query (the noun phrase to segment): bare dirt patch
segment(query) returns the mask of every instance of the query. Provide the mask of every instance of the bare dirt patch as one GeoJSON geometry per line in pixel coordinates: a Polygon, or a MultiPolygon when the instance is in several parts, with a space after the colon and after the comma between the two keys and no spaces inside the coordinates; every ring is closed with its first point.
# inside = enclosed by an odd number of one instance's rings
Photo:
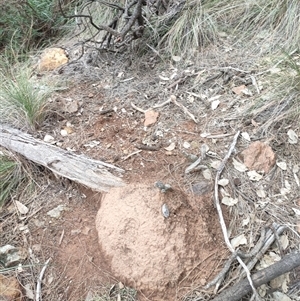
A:
{"type": "Polygon", "coordinates": [[[183,295],[187,292],[183,289],[191,284],[191,279],[196,278],[199,284],[205,284],[211,275],[211,271],[217,269],[219,255],[226,252],[222,245],[222,241],[216,214],[212,213],[211,193],[195,199],[191,202],[187,196],[178,190],[169,191],[161,194],[156,187],[139,183],[130,184],[124,188],[113,188],[104,198],[96,218],[96,227],[99,234],[99,242],[107,256],[111,257],[111,269],[116,276],[132,286],[142,291],[143,295],[155,300],[172,300],[183,295]],[[167,218],[162,215],[161,208],[163,204],[167,204],[170,214],[167,218]]]}
{"type": "MultiPolygon", "coordinates": [[[[223,240],[217,215],[212,201],[212,187],[215,170],[211,165],[224,157],[237,129],[250,133],[251,141],[259,140],[271,146],[279,160],[289,162],[286,171],[274,166],[269,174],[264,174],[260,183],[250,181],[247,175],[234,169],[230,158],[222,177],[229,179],[229,186],[220,188],[220,196],[230,196],[239,200],[235,206],[223,208],[231,239],[242,233],[247,237],[247,245],[240,247],[247,253],[257,242],[261,228],[274,222],[297,225],[300,221],[291,208],[299,208],[299,190],[294,180],[293,166],[299,162],[299,152],[296,145],[289,145],[286,141],[286,129],[293,126],[286,121],[281,123],[275,133],[263,131],[261,127],[269,116],[240,116],[243,106],[254,101],[257,96],[237,95],[231,92],[231,88],[246,82],[249,89],[255,90],[248,77],[238,70],[247,69],[248,65],[226,71],[198,69],[196,75],[190,76],[179,85],[172,86],[184,72],[192,75],[197,66],[158,65],[153,70],[146,58],[129,68],[125,67],[120,58],[109,55],[95,67],[78,62],[66,66],[54,74],[52,78],[73,83],[67,90],[52,96],[53,114],[35,136],[42,139],[47,134],[52,135],[57,146],[113,164],[124,169],[123,179],[127,184],[124,191],[113,190],[103,198],[100,194],[94,193],[67,180],[44,176],[40,184],[41,194],[25,203],[31,209],[26,217],[18,215],[15,207],[5,208],[1,220],[2,237],[5,242],[24,246],[28,251],[29,270],[25,268],[18,275],[21,284],[29,284],[33,291],[42,265],[47,259],[52,258],[43,282],[43,300],[68,301],[88,300],[88,296],[100,294],[104,290],[111,292],[111,285],[120,282],[139,290],[138,300],[180,300],[188,292],[196,288],[201,292],[201,288],[222,268],[228,255],[223,240]],[[198,123],[193,122],[179,107],[169,103],[155,110],[159,113],[157,121],[149,127],[144,126],[145,114],[133,108],[132,103],[145,110],[165,101],[173,94],[198,119],[198,123]],[[202,169],[186,175],[185,170],[191,163],[189,155],[200,156],[203,144],[209,146],[210,153],[201,164],[212,174],[210,179],[205,178],[202,169]],[[153,184],[158,181],[170,184],[174,189],[163,194],[153,184]],[[46,212],[63,204],[65,208],[57,219],[48,216],[46,212]],[[168,204],[170,217],[165,219],[160,211],[163,204],[168,204]],[[221,100],[218,108],[212,110],[212,101],[221,100]],[[287,195],[281,195],[282,188],[288,189],[285,185],[291,188],[287,195]],[[265,199],[257,195],[262,189],[266,194],[265,199]],[[160,75],[172,82],[162,81],[160,75]],[[62,129],[68,134],[62,136],[62,129]]],[[[236,158],[251,142],[240,138],[236,148],[236,158]]],[[[296,232],[290,236],[290,249],[297,248],[296,232]]],[[[206,69],[211,62],[207,60],[203,64],[206,69]]]]}

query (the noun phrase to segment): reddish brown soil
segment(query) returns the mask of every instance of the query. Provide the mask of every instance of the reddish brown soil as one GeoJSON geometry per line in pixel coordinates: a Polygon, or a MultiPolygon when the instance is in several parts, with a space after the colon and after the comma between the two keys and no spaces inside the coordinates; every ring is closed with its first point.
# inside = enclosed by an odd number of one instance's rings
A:
{"type": "MultiPolygon", "coordinates": [[[[143,125],[143,114],[132,110],[128,104],[124,105],[130,114],[125,114],[118,111],[100,115],[99,106],[105,109],[113,107],[102,104],[104,100],[98,86],[83,84],[60,96],[55,103],[60,104],[61,97],[71,97],[76,100],[79,94],[82,100],[81,105],[83,113],[79,115],[62,113],[66,119],[57,118],[55,126],[50,132],[63,148],[69,148],[83,153],[88,156],[108,162],[124,169],[124,181],[131,187],[149,187],[156,197],[152,202],[144,195],[143,202],[155,205],[156,216],[147,215],[149,225],[140,234],[145,240],[121,235],[122,230],[118,224],[123,222],[119,218],[121,213],[123,219],[130,219],[132,212],[121,212],[118,206],[123,201],[116,199],[114,203],[105,203],[104,212],[98,214],[98,223],[102,213],[106,216],[105,223],[110,226],[112,233],[114,227],[117,234],[114,238],[124,245],[132,243],[135,247],[135,255],[147,251],[146,239],[152,239],[163,244],[156,243],[152,245],[151,253],[156,252],[160,255],[164,255],[164,260],[170,264],[165,274],[151,273],[154,265],[162,266],[161,258],[149,260],[148,256],[143,257],[126,268],[126,263],[134,261],[134,257],[127,256],[126,250],[114,253],[111,246],[107,246],[106,233],[99,234],[101,239],[99,244],[95,223],[97,212],[101,206],[101,194],[79,188],[86,195],[86,199],[79,195],[67,202],[67,211],[63,212],[62,217],[43,230],[41,243],[52,258],[53,275],[59,275],[65,289],[59,291],[58,297],[62,300],[74,300],[84,299],[89,291],[96,291],[101,285],[120,281],[139,290],[139,298],[151,300],[174,300],[181,297],[194,287],[205,284],[217,272],[227,254],[223,241],[216,212],[213,206],[210,182],[205,182],[208,188],[204,190],[204,196],[194,196],[190,186],[201,181],[201,176],[194,175],[184,176],[184,168],[190,164],[183,154],[183,141],[196,141],[197,145],[192,146],[188,151],[199,155],[199,147],[206,139],[199,138],[200,126],[191,121],[184,121],[179,124],[170,119],[169,131],[164,131],[165,121],[162,115],[155,124],[145,132],[143,125]],[[154,183],[159,180],[171,184],[174,190],[165,194],[160,194],[154,183]],[[160,212],[162,202],[168,202],[171,213],[171,218],[165,221],[160,212]],[[60,130],[65,128],[67,121],[72,123],[72,133],[66,137],[60,137],[60,130]],[[156,149],[154,150],[141,150],[137,153],[144,140],[156,149]],[[174,238],[170,240],[170,233],[181,233],[184,229],[184,238],[174,238]],[[170,152],[164,149],[172,142],[176,142],[176,148],[170,152]],[[164,252],[169,248],[175,248],[169,259],[164,252]],[[92,140],[101,142],[93,147],[88,145],[92,140]],[[155,135],[162,128],[163,137],[155,135]],[[143,279],[141,271],[149,271],[143,279]],[[162,225],[168,225],[165,229],[160,226],[158,219],[162,225]],[[78,91],[86,91],[89,96],[78,91]],[[172,199],[163,201],[163,197],[172,199]],[[122,260],[118,260],[117,256],[122,256],[122,260]],[[158,229],[155,234],[156,223],[158,229]]],[[[114,100],[114,106],[118,106],[118,100],[114,100]]]]}
{"type": "MultiPolygon", "coordinates": [[[[205,180],[201,171],[186,175],[185,168],[192,163],[185,157],[184,152],[199,156],[201,145],[206,143],[219,158],[223,158],[232,142],[232,134],[242,127],[255,137],[253,125],[237,118],[222,120],[220,116],[227,109],[226,115],[235,114],[234,104],[241,99],[229,93],[210,90],[212,95],[223,93],[219,110],[211,111],[211,103],[197,98],[192,102],[187,100],[184,90],[168,89],[158,81],[159,71],[152,71],[140,64],[128,72],[117,65],[110,67],[104,63],[102,68],[86,70],[70,89],[52,97],[53,113],[36,135],[41,140],[47,133],[53,136],[58,146],[97,159],[113,164],[124,169],[123,178],[127,184],[124,197],[120,197],[120,191],[109,194],[103,199],[100,193],[96,193],[67,180],[50,177],[41,179],[49,185],[42,186],[43,192],[33,200],[28,200],[29,214],[25,219],[16,215],[14,206],[8,214],[12,218],[4,218],[0,227],[6,235],[5,242],[22,245],[31,252],[27,262],[33,267],[18,275],[22,284],[29,284],[33,291],[42,264],[51,257],[51,263],[44,276],[43,301],[71,301],[88,300],[89,293],[99,293],[103,287],[108,287],[120,281],[137,289],[139,300],[179,300],[188,292],[197,287],[201,289],[223,266],[228,257],[212,197],[212,181],[205,180]],[[180,100],[200,121],[196,124],[177,106],[169,104],[155,110],[160,113],[157,122],[148,128],[144,129],[144,114],[132,108],[131,102],[144,109],[165,101],[172,94],[177,94],[180,100]],[[62,204],[67,206],[58,219],[49,217],[46,212],[62,204]],[[173,190],[164,194],[153,186],[157,180],[171,185],[173,190]],[[135,82],[116,80],[115,74],[122,70],[128,78],[135,77],[135,82]],[[162,203],[167,203],[170,209],[170,217],[165,220],[161,214],[162,203]],[[199,135],[205,132],[215,135],[221,134],[221,139],[206,139],[199,135]],[[125,229],[128,218],[140,226],[125,229]],[[65,136],[60,135],[62,129],[67,129],[69,134],[65,136]],[[174,150],[165,150],[172,143],[176,143],[174,150]],[[198,195],[193,194],[192,187],[198,187],[198,195]],[[20,225],[28,227],[28,233],[20,229],[20,225]],[[75,109],[70,110],[69,102],[74,102],[75,109]],[[112,109],[111,113],[101,114],[106,109],[112,109]],[[190,143],[190,148],[183,147],[185,142],[190,143]],[[144,189],[149,190],[149,195],[145,194],[144,189]],[[150,147],[141,149],[141,145],[150,147]],[[96,217],[99,235],[96,228],[96,217]]],[[[255,189],[247,190],[247,199],[257,199],[255,189]]],[[[243,202],[238,214],[253,210],[243,202]]],[[[210,164],[215,158],[206,158],[202,163],[211,169],[210,164]]],[[[225,220],[229,224],[227,208],[223,207],[225,220]]],[[[245,177],[240,180],[242,189],[247,183],[245,177]]],[[[232,179],[241,175],[232,169],[232,179]]],[[[190,83],[190,90],[197,85],[196,81],[190,83]]],[[[242,142],[241,150],[246,147],[248,143],[242,142]]],[[[66,79],[63,74],[57,77],[61,80],[66,79]]],[[[172,73],[174,68],[170,67],[166,72],[172,73]]]]}

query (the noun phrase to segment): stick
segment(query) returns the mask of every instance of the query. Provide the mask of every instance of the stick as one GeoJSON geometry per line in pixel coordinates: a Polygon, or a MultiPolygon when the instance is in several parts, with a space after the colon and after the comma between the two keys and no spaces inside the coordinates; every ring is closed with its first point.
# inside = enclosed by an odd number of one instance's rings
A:
{"type": "Polygon", "coordinates": [[[131,106],[136,110],[140,112],[145,114],[148,110],[149,110],[151,109],[145,110],[143,109],[138,107],[133,103],[131,101],[131,106]]]}
{"type": "MultiPolygon", "coordinates": [[[[222,211],[219,200],[218,191],[218,182],[221,174],[224,168],[226,163],[230,157],[235,147],[240,131],[238,131],[234,137],[233,141],[228,152],[221,163],[216,175],[215,182],[214,193],[215,191],[215,206],[217,210],[225,242],[227,246],[232,253],[236,253],[230,242],[229,239],[226,226],[222,212],[222,211]]],[[[253,284],[250,273],[247,267],[240,257],[238,255],[236,258],[237,260],[244,269],[247,275],[248,280],[253,291],[253,292],[256,296],[259,299],[258,294],[253,284]]]]}
{"type": "MultiPolygon", "coordinates": [[[[253,283],[255,287],[259,287],[263,284],[267,283],[273,279],[277,278],[277,277],[286,273],[299,266],[300,266],[300,253],[292,253],[284,257],[279,261],[268,267],[259,271],[252,275],[253,283]]],[[[221,293],[215,298],[211,301],[223,301],[228,300],[233,301],[237,301],[250,292],[252,288],[247,279],[244,279],[233,286],[226,290],[221,293]]]]}
{"type": "Polygon", "coordinates": [[[131,102],[131,106],[136,110],[140,112],[145,113],[150,110],[153,109],[162,107],[167,104],[171,102],[173,100],[169,99],[168,100],[160,104],[157,104],[150,108],[146,110],[145,110],[136,106],[135,104],[131,102]]]}
{"type": "MultiPolygon", "coordinates": [[[[261,235],[259,240],[255,246],[251,251],[250,253],[244,254],[240,252],[234,253],[232,254],[219,274],[210,282],[205,286],[205,289],[207,289],[214,285],[218,286],[219,287],[225,277],[227,273],[230,268],[231,264],[236,258],[236,256],[239,256],[243,258],[249,258],[257,255],[258,253],[261,249],[265,241],[265,237],[266,235],[264,227],[261,232],[261,235]]],[[[248,265],[247,266],[249,270],[251,270],[248,265]]]]}
{"type": "MultiPolygon", "coordinates": [[[[206,155],[206,151],[207,151],[206,147],[204,147],[204,144],[201,148],[201,156],[193,163],[185,169],[185,174],[187,174],[193,171],[195,171],[196,167],[201,163],[201,161],[205,159],[206,155]]],[[[199,169],[202,169],[203,165],[202,167],[199,169]]]]}
{"type": "Polygon", "coordinates": [[[198,122],[194,115],[188,111],[188,109],[182,104],[178,102],[177,103],[176,97],[175,95],[171,95],[170,98],[172,102],[183,110],[185,114],[189,115],[194,122],[197,123],[198,123],[198,122]]]}
{"type": "Polygon", "coordinates": [[[162,103],[154,105],[153,108],[157,108],[162,107],[167,104],[171,102],[171,99],[168,99],[168,100],[162,103]]]}
{"type": "Polygon", "coordinates": [[[40,301],[40,300],[42,301],[41,292],[41,285],[43,276],[50,260],[50,257],[45,263],[41,271],[37,281],[36,294],[36,300],[34,301],[40,301]]]}
{"type": "MultiPolygon", "coordinates": [[[[272,230],[268,230],[266,234],[266,237],[265,242],[262,248],[251,261],[247,263],[247,266],[249,270],[252,270],[258,261],[263,255],[270,247],[274,242],[275,240],[275,236],[272,230]]],[[[276,233],[279,235],[281,235],[286,228],[286,226],[281,225],[277,225],[275,222],[273,225],[276,229],[276,233]]],[[[244,272],[242,272],[241,275],[242,277],[244,274],[244,272]]]]}
{"type": "Polygon", "coordinates": [[[225,134],[213,135],[209,135],[204,138],[214,139],[217,139],[226,137],[234,135],[231,133],[227,133],[229,134],[225,134]]]}
{"type": "Polygon", "coordinates": [[[143,151],[141,150],[137,150],[139,151],[136,151],[128,155],[121,160],[124,161],[128,159],[134,155],[139,153],[143,151]]]}
{"type": "Polygon", "coordinates": [[[258,85],[254,76],[250,75],[250,76],[252,83],[256,89],[258,94],[260,94],[260,89],[258,85]]]}

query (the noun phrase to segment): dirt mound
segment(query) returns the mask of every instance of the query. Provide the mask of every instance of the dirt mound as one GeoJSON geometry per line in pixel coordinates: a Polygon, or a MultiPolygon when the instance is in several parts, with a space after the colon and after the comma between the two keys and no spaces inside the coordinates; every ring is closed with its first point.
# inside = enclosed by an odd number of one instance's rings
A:
{"type": "Polygon", "coordinates": [[[151,300],[161,300],[161,298],[174,300],[174,293],[184,284],[191,284],[195,275],[202,284],[208,279],[206,273],[213,268],[215,257],[220,256],[220,244],[218,254],[215,253],[206,261],[216,247],[217,240],[215,222],[211,218],[211,212],[204,208],[203,204],[211,204],[211,196],[207,195],[189,201],[182,192],[175,190],[162,193],[156,187],[149,185],[129,185],[121,188],[112,189],[103,199],[96,220],[96,225],[102,250],[111,258],[111,266],[113,273],[127,283],[142,291],[146,295],[151,295],[151,300]],[[162,204],[167,204],[171,215],[167,218],[163,217],[161,210],[162,204]],[[173,291],[172,297],[168,288],[173,291]]]}

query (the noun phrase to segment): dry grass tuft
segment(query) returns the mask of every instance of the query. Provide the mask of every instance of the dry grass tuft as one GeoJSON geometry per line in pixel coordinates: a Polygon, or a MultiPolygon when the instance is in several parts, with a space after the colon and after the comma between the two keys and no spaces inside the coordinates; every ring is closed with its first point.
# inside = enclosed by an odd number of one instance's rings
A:
{"type": "Polygon", "coordinates": [[[0,73],[0,113],[1,121],[20,128],[24,128],[32,130],[40,126],[46,116],[47,110],[47,100],[53,90],[46,85],[34,81],[31,77],[31,71],[29,67],[19,66],[19,71],[16,72],[12,70],[6,70],[0,73]]]}
{"type": "Polygon", "coordinates": [[[0,151],[0,207],[6,203],[13,195],[24,192],[25,188],[31,183],[31,177],[28,166],[24,165],[18,157],[7,151],[3,150],[4,151],[0,151]]]}

